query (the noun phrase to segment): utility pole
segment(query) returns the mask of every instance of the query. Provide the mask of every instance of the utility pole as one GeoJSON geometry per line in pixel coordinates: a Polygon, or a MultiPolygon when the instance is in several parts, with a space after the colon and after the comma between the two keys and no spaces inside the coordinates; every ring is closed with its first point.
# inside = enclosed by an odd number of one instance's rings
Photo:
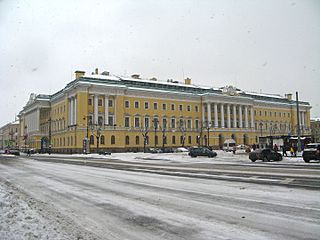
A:
{"type": "Polygon", "coordinates": [[[297,128],[298,142],[297,144],[298,152],[301,152],[301,140],[300,125],[299,110],[299,106],[298,93],[296,90],[296,100],[297,116],[297,128]]]}

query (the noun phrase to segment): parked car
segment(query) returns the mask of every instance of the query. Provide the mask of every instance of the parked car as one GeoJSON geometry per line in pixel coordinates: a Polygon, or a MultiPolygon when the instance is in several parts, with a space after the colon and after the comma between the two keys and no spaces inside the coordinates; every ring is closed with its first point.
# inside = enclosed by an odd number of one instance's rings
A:
{"type": "Polygon", "coordinates": [[[309,160],[320,160],[320,143],[310,143],[309,145],[308,143],[304,150],[302,155],[305,162],[308,163],[311,161],[309,160]]]}
{"type": "Polygon", "coordinates": [[[234,146],[236,146],[236,143],[234,139],[226,139],[224,142],[222,149],[223,149],[223,150],[228,152],[229,151],[233,151],[234,146]]]}
{"type": "Polygon", "coordinates": [[[214,151],[207,149],[209,148],[204,147],[200,147],[198,148],[194,148],[190,149],[190,150],[188,154],[189,156],[193,157],[202,156],[206,156],[210,158],[211,157],[216,157],[217,155],[218,154],[214,151]]]}
{"type": "Polygon", "coordinates": [[[99,155],[111,155],[111,152],[105,151],[99,151],[99,155]]]}
{"type": "Polygon", "coordinates": [[[256,149],[255,151],[251,152],[250,151],[249,158],[252,162],[255,162],[256,160],[269,161],[273,160],[274,161],[280,161],[282,160],[282,156],[280,153],[276,152],[272,149],[256,149]]]}
{"type": "Polygon", "coordinates": [[[19,156],[20,155],[20,151],[19,150],[11,149],[6,149],[5,152],[5,154],[9,154],[19,156]]]}

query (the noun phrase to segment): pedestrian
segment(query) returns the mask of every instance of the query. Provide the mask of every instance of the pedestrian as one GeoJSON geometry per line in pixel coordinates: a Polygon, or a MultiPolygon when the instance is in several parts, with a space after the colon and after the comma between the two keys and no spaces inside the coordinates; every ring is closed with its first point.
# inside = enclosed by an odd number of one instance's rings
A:
{"type": "Polygon", "coordinates": [[[298,156],[297,155],[297,146],[295,146],[293,147],[294,153],[294,157],[298,156]]]}
{"type": "Polygon", "coordinates": [[[291,157],[293,157],[294,153],[293,145],[292,147],[291,145],[290,150],[291,157]]]}
{"type": "Polygon", "coordinates": [[[236,154],[236,146],[233,146],[232,150],[233,154],[236,154]]]}
{"type": "Polygon", "coordinates": [[[30,149],[28,149],[27,152],[27,156],[30,156],[30,149]]]}
{"type": "Polygon", "coordinates": [[[278,152],[278,148],[277,144],[274,144],[274,148],[273,148],[275,152],[278,152]]]}
{"type": "Polygon", "coordinates": [[[256,150],[256,144],[253,144],[252,147],[253,150],[256,150]]]}
{"type": "Polygon", "coordinates": [[[283,154],[281,155],[286,156],[287,156],[287,152],[286,149],[287,151],[286,146],[285,147],[283,144],[282,149],[283,154]]]}

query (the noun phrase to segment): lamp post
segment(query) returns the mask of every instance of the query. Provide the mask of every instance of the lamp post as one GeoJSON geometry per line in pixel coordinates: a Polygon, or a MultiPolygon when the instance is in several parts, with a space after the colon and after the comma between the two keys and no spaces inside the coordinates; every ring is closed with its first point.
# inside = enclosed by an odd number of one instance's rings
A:
{"type": "Polygon", "coordinates": [[[51,143],[51,119],[50,117],[48,121],[49,125],[48,127],[49,133],[49,137],[48,135],[49,140],[48,138],[49,144],[49,151],[48,152],[50,156],[51,152],[51,146],[52,148],[51,143]]]}
{"type": "Polygon", "coordinates": [[[27,131],[27,126],[26,124],[24,128],[25,132],[24,134],[25,148],[25,153],[27,150],[26,151],[27,146],[27,140],[28,136],[27,131]]]}
{"type": "Polygon", "coordinates": [[[211,125],[212,124],[209,120],[207,123],[207,146],[209,149],[210,145],[210,135],[209,137],[211,125]]]}
{"type": "Polygon", "coordinates": [[[101,125],[97,124],[92,124],[91,127],[91,129],[93,133],[96,137],[97,143],[96,148],[96,152],[99,153],[99,143],[101,135],[102,128],[101,125]],[[94,133],[94,130],[96,130],[96,133],[94,133]]]}
{"type": "Polygon", "coordinates": [[[162,149],[163,153],[165,149],[165,144],[166,138],[165,133],[166,129],[164,125],[162,128],[162,149]]]}
{"type": "Polygon", "coordinates": [[[90,153],[90,148],[89,133],[89,126],[90,122],[89,119],[89,115],[87,115],[83,117],[83,120],[86,121],[86,137],[83,141],[83,143],[84,153],[86,154],[90,153]]]}
{"type": "Polygon", "coordinates": [[[181,138],[182,142],[181,140],[182,147],[184,147],[186,134],[185,135],[186,131],[185,120],[181,119],[180,118],[179,127],[179,128],[182,134],[181,138]]]}

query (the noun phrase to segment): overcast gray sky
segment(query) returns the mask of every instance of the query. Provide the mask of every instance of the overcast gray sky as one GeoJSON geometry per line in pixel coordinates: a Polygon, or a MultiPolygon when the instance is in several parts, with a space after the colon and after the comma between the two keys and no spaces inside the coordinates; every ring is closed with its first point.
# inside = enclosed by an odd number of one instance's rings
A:
{"type": "Polygon", "coordinates": [[[28,100],[30,93],[52,94],[64,87],[72,79],[74,70],[83,70],[90,73],[97,67],[101,70],[106,70],[119,75],[129,75],[136,73],[148,78],[155,76],[160,79],[173,79],[182,81],[184,77],[191,77],[194,84],[216,86],[234,85],[243,90],[267,93],[282,94],[299,91],[300,100],[309,101],[313,107],[311,113],[312,117],[320,116],[320,1],[272,0],[229,1],[201,0],[122,0],[106,1],[92,0],[88,1],[64,0],[45,1],[35,0],[0,0],[0,107],[1,111],[0,126],[12,121],[28,100]]]}

